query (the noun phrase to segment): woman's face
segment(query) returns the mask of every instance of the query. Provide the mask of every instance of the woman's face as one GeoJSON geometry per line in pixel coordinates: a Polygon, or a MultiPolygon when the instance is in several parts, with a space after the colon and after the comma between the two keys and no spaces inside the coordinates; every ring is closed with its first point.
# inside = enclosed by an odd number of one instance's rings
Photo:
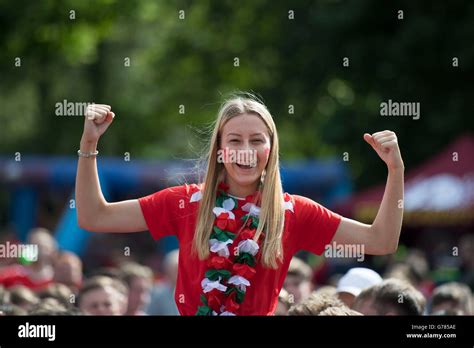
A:
{"type": "Polygon", "coordinates": [[[218,154],[218,161],[223,162],[227,173],[227,180],[229,185],[235,184],[242,187],[256,186],[267,164],[271,147],[270,139],[266,125],[259,116],[252,114],[243,114],[232,118],[225,124],[222,130],[221,139],[220,150],[218,154]]]}

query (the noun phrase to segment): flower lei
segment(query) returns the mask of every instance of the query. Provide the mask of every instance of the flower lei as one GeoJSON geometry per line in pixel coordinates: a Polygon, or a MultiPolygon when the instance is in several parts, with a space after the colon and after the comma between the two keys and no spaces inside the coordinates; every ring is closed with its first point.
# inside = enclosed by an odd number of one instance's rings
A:
{"type": "Polygon", "coordinates": [[[209,268],[205,273],[205,277],[201,282],[203,293],[200,298],[202,303],[195,315],[202,316],[218,315],[223,316],[234,316],[244,301],[247,287],[251,285],[250,281],[255,275],[255,269],[260,253],[260,245],[264,237],[263,233],[259,236],[258,243],[253,240],[259,221],[260,208],[253,203],[248,203],[248,196],[245,204],[241,209],[248,213],[241,218],[243,225],[239,233],[235,215],[233,211],[238,207],[238,201],[233,197],[227,194],[228,186],[222,182],[218,188],[216,207],[212,210],[216,216],[209,242],[210,250],[210,256],[207,262],[209,268]]]}

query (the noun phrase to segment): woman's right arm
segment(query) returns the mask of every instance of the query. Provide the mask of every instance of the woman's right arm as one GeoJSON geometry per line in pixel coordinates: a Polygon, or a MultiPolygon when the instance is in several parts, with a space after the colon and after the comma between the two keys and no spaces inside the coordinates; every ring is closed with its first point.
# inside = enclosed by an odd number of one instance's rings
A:
{"type": "MultiPolygon", "coordinates": [[[[97,163],[96,156],[90,157],[79,157],[76,178],[76,209],[79,226],[89,231],[96,232],[137,232],[147,230],[147,226],[139,203],[137,199],[112,203],[108,203],[103,196],[100,186],[97,169],[97,163]]],[[[113,121],[115,116],[110,106],[101,104],[93,104],[88,107],[85,116],[84,130],[80,144],[80,150],[84,153],[90,153],[96,151],[99,138],[106,130],[113,121]]]]}

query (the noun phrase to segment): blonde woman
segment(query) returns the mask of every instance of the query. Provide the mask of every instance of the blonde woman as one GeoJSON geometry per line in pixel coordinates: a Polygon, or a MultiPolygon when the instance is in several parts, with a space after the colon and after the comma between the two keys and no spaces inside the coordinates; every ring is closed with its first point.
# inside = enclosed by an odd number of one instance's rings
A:
{"type": "Polygon", "coordinates": [[[149,230],[155,240],[170,235],[176,235],[180,243],[179,266],[175,297],[181,315],[272,315],[276,308],[279,293],[293,255],[302,249],[318,254],[322,253],[326,245],[332,242],[343,244],[362,244],[366,254],[380,255],[392,253],[397,249],[402,222],[403,179],[404,167],[395,134],[389,130],[363,136],[388,167],[387,186],[377,215],[371,226],[340,216],[308,198],[283,193],[279,168],[279,146],[277,130],[267,107],[253,97],[235,97],[225,102],[218,113],[207,156],[207,169],[203,183],[171,187],[139,199],[110,203],[104,199],[99,184],[96,161],[98,140],[116,117],[108,105],[92,105],[87,109],[83,134],[80,145],[76,184],[77,219],[81,227],[93,232],[136,232],[149,230]]]}

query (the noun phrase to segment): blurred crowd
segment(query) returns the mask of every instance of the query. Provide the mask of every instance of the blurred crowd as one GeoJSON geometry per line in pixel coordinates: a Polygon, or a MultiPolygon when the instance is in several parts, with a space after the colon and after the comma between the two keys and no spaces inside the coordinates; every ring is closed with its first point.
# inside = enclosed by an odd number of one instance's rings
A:
{"type": "Polygon", "coordinates": [[[434,287],[427,293],[422,284],[427,281],[414,270],[412,264],[404,262],[395,263],[383,276],[371,269],[363,267],[354,267],[350,269],[333,283],[317,286],[312,282],[312,268],[302,260],[295,257],[291,262],[289,271],[283,288],[280,293],[278,306],[275,315],[340,315],[344,316],[359,315],[408,315],[412,316],[423,315],[474,315],[474,300],[471,288],[466,284],[459,282],[448,282],[434,287]]]}
{"type": "MultiPolygon", "coordinates": [[[[38,245],[38,258],[34,261],[21,258],[0,258],[0,315],[178,315],[174,294],[178,265],[178,250],[172,251],[163,256],[159,271],[132,258],[119,260],[115,263],[95,267],[84,272],[82,259],[72,252],[59,250],[55,239],[47,229],[35,228],[29,233],[27,244],[38,245]]],[[[461,260],[462,278],[440,282],[433,280],[433,274],[428,257],[420,250],[410,249],[402,259],[396,258],[387,259],[383,265],[368,267],[355,263],[347,263],[343,269],[327,259],[314,266],[304,254],[293,257],[280,295],[275,315],[319,315],[323,316],[374,315],[474,315],[474,303],[471,280],[474,274],[474,235],[467,235],[462,239],[463,252],[461,260]]]]}

